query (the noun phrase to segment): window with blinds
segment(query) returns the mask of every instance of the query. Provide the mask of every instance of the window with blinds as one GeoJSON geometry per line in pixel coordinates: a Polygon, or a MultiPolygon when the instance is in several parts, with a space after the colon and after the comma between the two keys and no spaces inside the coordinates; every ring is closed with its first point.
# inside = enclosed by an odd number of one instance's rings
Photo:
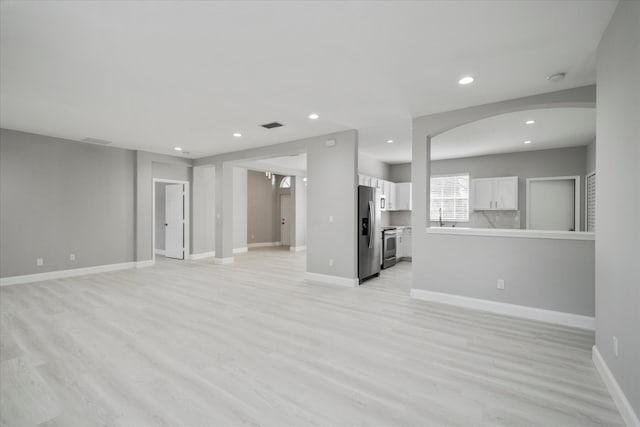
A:
{"type": "Polygon", "coordinates": [[[596,176],[595,172],[586,177],[586,212],[586,225],[585,229],[589,232],[595,232],[596,210],[595,212],[596,204],[596,176]]]}
{"type": "Polygon", "coordinates": [[[431,221],[438,221],[442,213],[442,221],[465,222],[469,222],[469,174],[459,175],[431,176],[430,205],[430,217],[431,221]]]}

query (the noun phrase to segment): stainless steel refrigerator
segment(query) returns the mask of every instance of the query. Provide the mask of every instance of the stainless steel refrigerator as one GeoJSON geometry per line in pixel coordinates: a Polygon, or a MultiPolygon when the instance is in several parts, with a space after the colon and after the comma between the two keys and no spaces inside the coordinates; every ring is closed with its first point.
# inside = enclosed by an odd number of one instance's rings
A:
{"type": "Polygon", "coordinates": [[[379,276],[381,264],[381,230],[380,228],[381,216],[378,191],[375,187],[362,186],[358,186],[358,221],[357,225],[358,235],[358,277],[360,283],[369,278],[379,276]]]}

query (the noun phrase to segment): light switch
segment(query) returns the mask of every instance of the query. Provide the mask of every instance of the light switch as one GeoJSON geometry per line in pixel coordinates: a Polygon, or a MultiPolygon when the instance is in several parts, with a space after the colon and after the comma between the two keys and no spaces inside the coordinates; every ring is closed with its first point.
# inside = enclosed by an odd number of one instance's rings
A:
{"type": "Polygon", "coordinates": [[[331,215],[329,217],[329,223],[333,223],[334,219],[334,217],[335,216],[331,215]]]}

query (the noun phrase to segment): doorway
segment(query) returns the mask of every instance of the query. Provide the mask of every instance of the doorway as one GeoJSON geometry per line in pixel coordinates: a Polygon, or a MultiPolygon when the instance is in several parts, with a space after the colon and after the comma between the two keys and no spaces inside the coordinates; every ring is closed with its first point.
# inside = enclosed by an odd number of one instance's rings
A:
{"type": "Polygon", "coordinates": [[[153,220],[152,246],[153,260],[155,261],[156,255],[161,255],[167,258],[182,260],[189,258],[190,236],[189,208],[190,186],[189,181],[183,181],[154,178],[153,183],[153,200],[152,204],[153,210],[152,214],[153,220]]]}
{"type": "Polygon", "coordinates": [[[570,176],[568,177],[556,177],[534,178],[527,179],[526,201],[527,205],[526,217],[527,229],[536,230],[576,231],[580,229],[580,189],[580,176],[570,176]]]}
{"type": "Polygon", "coordinates": [[[280,241],[281,245],[286,246],[291,246],[291,221],[293,216],[292,213],[291,197],[290,194],[282,194],[280,197],[280,241]]]}

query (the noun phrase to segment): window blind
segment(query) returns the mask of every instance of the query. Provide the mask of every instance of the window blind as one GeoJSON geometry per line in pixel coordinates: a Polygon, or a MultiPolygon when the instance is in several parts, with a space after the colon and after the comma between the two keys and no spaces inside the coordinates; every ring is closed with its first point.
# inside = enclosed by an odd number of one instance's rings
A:
{"type": "Polygon", "coordinates": [[[431,221],[438,221],[442,212],[442,221],[464,222],[468,222],[469,218],[469,174],[459,175],[435,176],[431,177],[430,204],[430,217],[431,221]]]}

